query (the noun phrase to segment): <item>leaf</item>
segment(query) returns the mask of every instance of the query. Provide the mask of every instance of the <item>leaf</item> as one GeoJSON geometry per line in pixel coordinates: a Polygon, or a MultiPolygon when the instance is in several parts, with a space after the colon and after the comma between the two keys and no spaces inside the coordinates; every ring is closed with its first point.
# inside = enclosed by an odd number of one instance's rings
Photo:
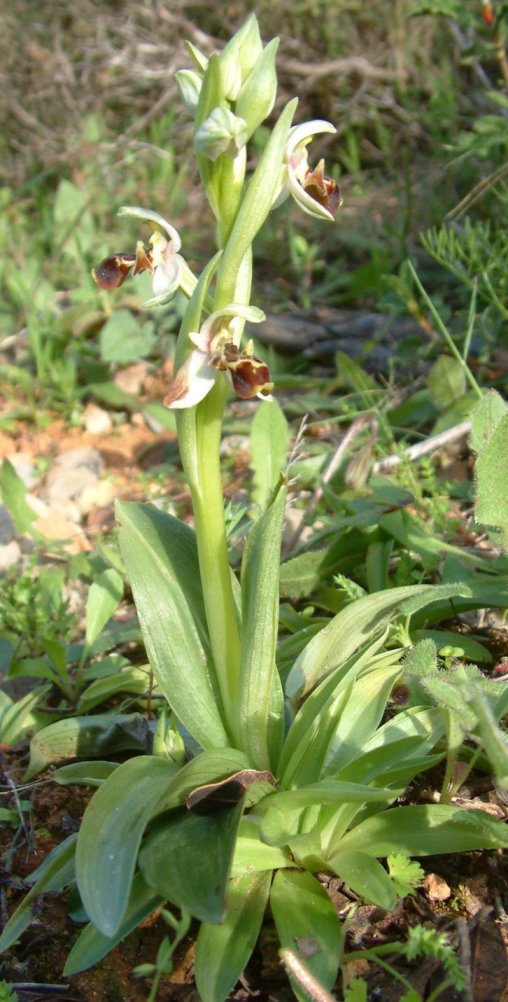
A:
{"type": "Polygon", "coordinates": [[[345,663],[360,646],[370,640],[382,630],[388,618],[396,613],[405,599],[415,595],[426,595],[430,603],[437,590],[433,586],[417,585],[378,592],[355,601],[339,612],[316,636],[311,639],[289,673],[286,684],[286,694],[294,705],[316,686],[320,680],[337,667],[345,663]]]}
{"type": "Polygon", "coordinates": [[[220,713],[221,702],[210,649],[203,598],[201,588],[195,535],[188,526],[148,505],[121,503],[117,507],[120,524],[119,542],[131,584],[147,651],[158,685],[180,721],[203,748],[225,746],[229,743],[220,713]]]}
{"type": "Polygon", "coordinates": [[[363,852],[351,850],[344,852],[340,851],[327,860],[327,864],[354,892],[367,901],[388,911],[395,907],[397,897],[396,890],[389,876],[379,861],[363,852]]]}
{"type": "Polygon", "coordinates": [[[139,873],[134,877],[130,896],[122,923],[113,938],[103,935],[91,922],[84,928],[76,941],[67,958],[63,972],[64,976],[72,976],[96,964],[145,919],[163,903],[163,899],[155,893],[152,888],[147,885],[139,873]]]}
{"type": "Polygon", "coordinates": [[[86,642],[88,646],[92,645],[116,610],[122,598],[123,592],[123,580],[116,570],[109,568],[99,575],[91,585],[89,589],[86,606],[86,642]]]}
{"type": "Polygon", "coordinates": [[[279,595],[278,576],[282,533],[287,492],[285,484],[281,483],[266,511],[250,531],[243,555],[241,582],[242,610],[241,663],[237,703],[239,726],[242,746],[257,769],[275,769],[283,740],[284,716],[284,700],[275,660],[278,626],[279,595]]]}
{"type": "Polygon", "coordinates": [[[102,328],[100,334],[100,354],[104,362],[110,363],[127,364],[148,355],[156,342],[156,337],[153,324],[147,324],[141,325],[130,310],[120,309],[111,315],[102,328]]]}
{"type": "Polygon", "coordinates": [[[425,875],[424,871],[418,862],[413,861],[403,854],[399,853],[387,857],[387,862],[391,879],[394,883],[399,896],[405,896],[414,893],[415,888],[421,883],[425,875]]]}
{"type": "Polygon", "coordinates": [[[177,767],[169,761],[151,756],[139,756],[122,763],[99,788],[86,808],[79,834],[76,856],[76,871],[78,887],[84,907],[94,926],[107,937],[114,937],[125,919],[139,847],[145,829],[172,778],[177,771],[177,767]]]}
{"type": "Polygon", "coordinates": [[[232,876],[236,877],[245,874],[251,874],[257,871],[283,868],[289,866],[294,866],[294,861],[287,848],[268,845],[260,839],[260,829],[258,824],[249,820],[249,815],[243,814],[236,843],[232,865],[232,876]]]}
{"type": "Polygon", "coordinates": [[[3,503],[8,510],[18,534],[22,535],[28,532],[40,538],[40,533],[31,532],[31,526],[38,516],[26,501],[26,487],[9,460],[5,458],[0,469],[0,487],[3,503]]]}
{"type": "Polygon", "coordinates": [[[349,848],[382,858],[399,851],[409,856],[431,855],[480,849],[508,847],[508,835],[504,824],[482,811],[472,810],[468,811],[446,805],[417,805],[394,808],[363,821],[340,839],[340,850],[349,848]]]}
{"type": "Polygon", "coordinates": [[[80,698],[77,707],[77,713],[87,713],[95,706],[119,694],[130,694],[141,695],[146,694],[149,688],[149,674],[147,668],[126,667],[115,675],[96,679],[85,689],[80,698]]]}
{"type": "Polygon", "coordinates": [[[262,511],[265,507],[271,494],[286,466],[289,443],[289,433],[288,424],[283,411],[275,399],[269,402],[263,402],[259,407],[252,421],[250,439],[251,460],[250,465],[253,471],[253,485],[251,493],[252,503],[262,511]]]}
{"type": "Polygon", "coordinates": [[[432,401],[440,411],[445,411],[456,401],[464,395],[466,387],[464,371],[463,367],[459,361],[451,356],[441,355],[436,360],[428,376],[428,383],[432,401]]]}
{"type": "Polygon", "coordinates": [[[478,522],[502,530],[503,548],[508,548],[508,496],[506,487],[508,464],[508,414],[504,415],[498,423],[487,444],[483,447],[478,455],[475,467],[476,494],[475,517],[478,522]]]}
{"type": "Polygon", "coordinates": [[[508,411],[508,406],[497,391],[491,389],[485,393],[475,408],[471,416],[472,424],[471,447],[477,454],[487,445],[501,420],[505,417],[508,411]]]}
{"type": "MultiPolygon", "coordinates": [[[[275,875],[270,896],[270,905],[282,948],[288,948],[296,954],[325,988],[332,988],[337,977],[341,947],[341,935],[338,917],[327,892],[311,873],[292,870],[280,870],[275,875]]],[[[294,978],[290,977],[293,990],[298,999],[307,1002],[308,995],[299,988],[294,978]]]]}
{"type": "Polygon", "coordinates": [[[28,732],[35,729],[37,725],[37,719],[33,712],[39,703],[50,690],[50,686],[45,685],[33,689],[20,699],[14,702],[6,693],[0,691],[0,743],[14,747],[26,738],[28,732]]]}
{"type": "Polygon", "coordinates": [[[361,753],[365,744],[375,733],[384,715],[390,694],[401,673],[400,665],[396,664],[365,672],[354,681],[348,701],[343,707],[337,727],[330,743],[323,767],[323,775],[330,775],[346,765],[361,753]]]}
{"type": "Polygon", "coordinates": [[[202,1002],[223,1002],[241,975],[253,951],[260,929],[269,894],[271,879],[271,870],[262,872],[249,873],[229,881],[227,911],[223,922],[220,926],[203,923],[199,932],[196,946],[195,963],[195,980],[202,1002]]]}
{"type": "Polygon", "coordinates": [[[96,714],[98,715],[63,719],[44,728],[35,735],[31,742],[29,766],[22,781],[27,782],[49,765],[64,759],[98,757],[103,754],[127,750],[147,751],[148,724],[143,714],[96,714]]]}
{"type": "Polygon", "coordinates": [[[51,776],[51,780],[61,785],[85,785],[95,787],[100,786],[118,767],[118,763],[101,760],[97,761],[73,763],[59,768],[52,772],[51,776]]]}
{"type": "Polygon", "coordinates": [[[306,551],[283,563],[280,569],[280,596],[295,599],[304,598],[312,594],[320,582],[322,575],[321,571],[325,554],[321,551],[306,551]]]}
{"type": "Polygon", "coordinates": [[[159,895],[191,913],[195,918],[207,923],[221,923],[226,910],[226,892],[239,822],[242,814],[243,801],[235,807],[204,816],[195,814],[185,809],[175,810],[169,818],[161,819],[157,826],[147,837],[139,856],[139,863],[144,879],[159,895]]]}
{"type": "Polygon", "coordinates": [[[36,900],[42,893],[60,891],[74,880],[74,863],[77,835],[73,834],[50,852],[44,861],[31,876],[32,885],[31,889],[8,921],[0,937],[0,952],[6,951],[13,945],[30,923],[36,912],[36,900]]]}

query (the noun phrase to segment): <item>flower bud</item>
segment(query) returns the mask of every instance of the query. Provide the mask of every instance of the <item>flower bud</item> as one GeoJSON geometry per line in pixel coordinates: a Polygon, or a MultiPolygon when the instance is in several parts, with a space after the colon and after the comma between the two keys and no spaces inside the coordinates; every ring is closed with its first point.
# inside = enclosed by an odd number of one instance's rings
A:
{"type": "Polygon", "coordinates": [[[220,54],[221,74],[225,96],[228,100],[235,101],[243,84],[251,72],[263,52],[263,48],[259,33],[259,29],[256,17],[252,15],[230,40],[220,54]]]}
{"type": "Polygon", "coordinates": [[[175,79],[181,100],[190,114],[194,115],[198,102],[202,84],[202,78],[196,71],[183,69],[175,72],[175,79]]]}
{"type": "Polygon", "coordinates": [[[195,136],[196,145],[199,151],[212,161],[216,160],[220,155],[225,154],[233,158],[248,140],[247,126],[244,120],[234,115],[229,109],[215,108],[208,117],[198,129],[195,136]]]}
{"type": "Polygon", "coordinates": [[[275,100],[277,89],[277,80],[275,62],[279,39],[275,38],[267,45],[257,63],[246,79],[239,93],[235,108],[236,114],[247,122],[248,138],[250,138],[259,125],[266,119],[272,110],[275,100]]]}

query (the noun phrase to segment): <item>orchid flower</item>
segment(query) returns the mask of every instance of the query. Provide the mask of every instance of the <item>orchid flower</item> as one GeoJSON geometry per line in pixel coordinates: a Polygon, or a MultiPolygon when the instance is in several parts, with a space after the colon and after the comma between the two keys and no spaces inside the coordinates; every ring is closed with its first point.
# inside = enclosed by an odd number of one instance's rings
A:
{"type": "Polygon", "coordinates": [[[284,164],[281,190],[274,204],[279,205],[290,193],[304,211],[313,216],[333,221],[336,212],[342,203],[341,192],[336,182],[324,174],[324,159],[313,169],[309,166],[307,146],[315,136],[321,133],[335,133],[336,129],[331,123],[321,120],[313,120],[290,129],[284,156],[284,164]]]}
{"type": "Polygon", "coordinates": [[[250,399],[256,396],[268,400],[273,386],[267,365],[252,354],[252,342],[248,343],[244,351],[238,346],[234,331],[236,320],[259,322],[265,319],[264,312],[254,307],[231,304],[211,314],[204,322],[199,332],[189,332],[189,338],[195,347],[177,372],[164,399],[164,404],[172,409],[193,407],[204,399],[213,386],[221,371],[229,375],[235,392],[240,399],[250,399]]]}
{"type": "Polygon", "coordinates": [[[168,302],[175,294],[180,287],[190,295],[195,285],[195,279],[180,253],[181,240],[177,230],[158,213],[140,207],[124,206],[117,213],[121,216],[132,216],[152,225],[155,229],[148,241],[148,247],[138,240],[135,254],[118,253],[105,258],[92,273],[95,281],[102,289],[109,290],[120,287],[128,276],[139,274],[147,270],[153,275],[152,284],[154,296],[144,305],[153,306],[168,302]]]}

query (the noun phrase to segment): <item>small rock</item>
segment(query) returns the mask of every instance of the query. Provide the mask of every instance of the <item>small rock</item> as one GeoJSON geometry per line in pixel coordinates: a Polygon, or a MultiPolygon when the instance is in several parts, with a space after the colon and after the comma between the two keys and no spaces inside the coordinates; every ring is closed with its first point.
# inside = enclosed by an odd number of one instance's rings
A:
{"type": "Polygon", "coordinates": [[[17,474],[27,488],[33,487],[37,482],[39,478],[35,471],[35,466],[30,455],[22,452],[18,452],[11,455],[9,459],[17,474]]]}
{"type": "Polygon", "coordinates": [[[111,430],[113,425],[110,415],[107,411],[93,403],[89,403],[86,407],[84,413],[84,422],[86,430],[91,434],[96,435],[108,434],[111,430]]]}
{"type": "Polygon", "coordinates": [[[49,503],[70,500],[78,501],[86,488],[95,483],[99,478],[103,469],[103,460],[98,451],[92,448],[79,448],[60,454],[47,476],[44,488],[44,494],[49,503]]]}
{"type": "Polygon", "coordinates": [[[106,507],[112,502],[116,494],[116,489],[113,483],[107,480],[101,480],[85,488],[79,500],[79,509],[82,515],[88,515],[95,507],[106,507]]]}
{"type": "Polygon", "coordinates": [[[57,540],[62,543],[63,548],[69,553],[77,553],[89,550],[90,546],[86,537],[80,527],[64,517],[52,514],[48,516],[40,518],[34,523],[34,527],[44,536],[50,540],[57,540]]]}
{"type": "Polygon", "coordinates": [[[423,882],[424,888],[429,899],[433,901],[444,901],[451,897],[452,892],[446,881],[441,877],[434,873],[430,873],[425,878],[423,882]]]}
{"type": "Polygon", "coordinates": [[[114,382],[119,388],[125,392],[136,396],[140,394],[143,384],[145,378],[150,369],[149,362],[140,361],[117,372],[114,378],[114,382]]]}
{"type": "Polygon", "coordinates": [[[16,564],[21,559],[21,550],[18,542],[14,539],[4,545],[0,545],[0,571],[4,571],[16,564]]]}
{"type": "Polygon", "coordinates": [[[0,505],[0,545],[8,545],[16,536],[16,530],[8,509],[4,505],[0,505]]]}

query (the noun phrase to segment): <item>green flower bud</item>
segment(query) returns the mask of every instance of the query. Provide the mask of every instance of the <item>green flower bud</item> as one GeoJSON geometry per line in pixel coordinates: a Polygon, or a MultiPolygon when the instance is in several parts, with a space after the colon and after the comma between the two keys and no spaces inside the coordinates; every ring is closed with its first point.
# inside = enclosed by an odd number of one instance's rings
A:
{"type": "Polygon", "coordinates": [[[185,46],[192,60],[197,71],[202,73],[207,70],[208,60],[190,41],[186,41],[185,46]]]}
{"type": "Polygon", "coordinates": [[[221,76],[225,95],[228,100],[235,101],[243,84],[251,72],[263,52],[263,48],[259,33],[258,21],[253,14],[230,40],[223,50],[220,55],[221,67],[221,76]]]}
{"type": "Polygon", "coordinates": [[[268,117],[274,105],[277,89],[277,79],[275,63],[279,41],[276,37],[264,49],[254,68],[245,81],[239,93],[235,108],[236,114],[247,123],[248,134],[247,138],[250,138],[259,125],[268,117]]]}
{"type": "Polygon", "coordinates": [[[220,155],[225,154],[234,158],[238,151],[247,143],[247,126],[244,120],[234,115],[229,109],[215,108],[204,122],[197,130],[195,136],[196,145],[199,151],[212,161],[216,160],[220,155]]]}
{"type": "Polygon", "coordinates": [[[175,73],[175,79],[180,97],[183,103],[190,114],[194,115],[198,102],[202,84],[202,78],[196,71],[183,69],[175,73]]]}

